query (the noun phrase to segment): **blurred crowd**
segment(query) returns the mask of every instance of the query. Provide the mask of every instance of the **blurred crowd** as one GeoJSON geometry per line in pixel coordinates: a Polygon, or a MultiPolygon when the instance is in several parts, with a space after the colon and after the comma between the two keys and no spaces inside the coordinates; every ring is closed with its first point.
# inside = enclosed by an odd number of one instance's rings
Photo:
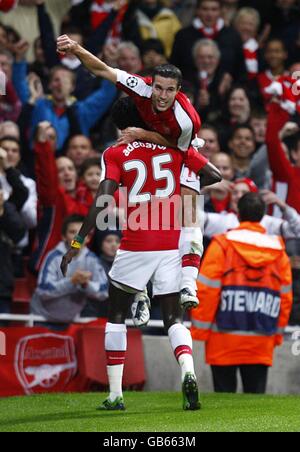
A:
{"type": "Polygon", "coordinates": [[[110,65],[135,74],[150,75],[155,66],[170,61],[182,70],[184,80],[182,89],[199,112],[203,125],[199,136],[206,142],[203,152],[222,173],[224,181],[205,191],[205,240],[207,245],[212,236],[238,226],[237,207],[239,199],[247,192],[260,192],[269,209],[263,223],[269,233],[283,235],[293,268],[294,288],[294,305],[290,323],[300,325],[300,88],[296,82],[300,77],[300,0],[164,0],[0,0],[0,69],[5,75],[0,78],[0,210],[0,314],[14,311],[15,286],[28,269],[38,279],[31,300],[31,312],[46,316],[50,324],[58,321],[68,324],[77,315],[97,317],[106,315],[108,291],[107,275],[120,244],[121,232],[115,228],[105,232],[96,231],[70,269],[70,277],[63,281],[59,268],[61,258],[88,211],[96,194],[101,174],[100,154],[119,137],[110,117],[111,107],[120,95],[115,86],[92,76],[75,56],[60,56],[56,50],[56,37],[61,34],[67,34],[110,65]]]}

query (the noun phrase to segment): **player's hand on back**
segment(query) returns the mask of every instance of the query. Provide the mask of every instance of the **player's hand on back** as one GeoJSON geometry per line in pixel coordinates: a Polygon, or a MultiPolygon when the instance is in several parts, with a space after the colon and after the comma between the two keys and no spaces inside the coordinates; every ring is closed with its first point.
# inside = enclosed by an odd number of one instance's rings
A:
{"type": "Polygon", "coordinates": [[[129,127],[121,132],[121,135],[117,142],[119,146],[120,145],[123,145],[128,144],[137,140],[141,140],[142,138],[142,129],[134,127],[129,127]]]}

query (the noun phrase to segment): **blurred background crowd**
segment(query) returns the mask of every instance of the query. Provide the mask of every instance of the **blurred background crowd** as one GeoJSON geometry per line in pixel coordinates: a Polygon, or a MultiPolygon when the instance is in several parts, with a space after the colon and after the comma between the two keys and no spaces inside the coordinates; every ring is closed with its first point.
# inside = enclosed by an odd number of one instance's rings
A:
{"type": "MultiPolygon", "coordinates": [[[[245,193],[260,191],[269,209],[265,221],[268,232],[283,235],[293,268],[294,288],[294,305],[290,323],[300,325],[300,89],[294,84],[300,76],[300,2],[296,0],[164,0],[0,0],[0,69],[5,75],[5,89],[0,97],[0,313],[31,311],[46,317],[51,325],[58,321],[67,325],[77,315],[92,317],[105,317],[107,308],[107,275],[120,243],[121,233],[115,226],[105,233],[96,231],[79,257],[72,264],[69,278],[62,280],[59,268],[61,258],[74,235],[78,230],[96,194],[101,174],[100,156],[102,152],[118,138],[118,133],[110,118],[111,107],[121,94],[111,83],[96,78],[89,73],[75,56],[60,56],[56,51],[56,37],[61,34],[67,34],[109,64],[135,74],[150,75],[155,66],[169,61],[182,69],[184,80],[182,88],[200,114],[203,124],[200,135],[206,142],[203,152],[222,172],[223,181],[205,192],[205,241],[207,246],[212,236],[237,226],[237,203],[245,193]]],[[[154,316],[159,316],[154,305],[154,316]]]]}

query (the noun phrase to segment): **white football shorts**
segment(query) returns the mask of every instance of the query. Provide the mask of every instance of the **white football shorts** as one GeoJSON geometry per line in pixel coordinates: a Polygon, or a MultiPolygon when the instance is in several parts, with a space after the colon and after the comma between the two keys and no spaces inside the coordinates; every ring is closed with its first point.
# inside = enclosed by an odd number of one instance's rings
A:
{"type": "Polygon", "coordinates": [[[180,185],[188,188],[195,191],[199,195],[201,190],[200,181],[200,177],[190,170],[185,166],[184,165],[181,172],[180,181],[180,185]]]}
{"type": "Polygon", "coordinates": [[[157,251],[147,251],[137,252],[122,250],[118,250],[113,265],[109,274],[111,280],[121,286],[125,286],[134,290],[134,292],[139,292],[145,289],[150,280],[153,285],[153,295],[164,295],[180,292],[181,270],[181,262],[179,250],[157,251]]]}

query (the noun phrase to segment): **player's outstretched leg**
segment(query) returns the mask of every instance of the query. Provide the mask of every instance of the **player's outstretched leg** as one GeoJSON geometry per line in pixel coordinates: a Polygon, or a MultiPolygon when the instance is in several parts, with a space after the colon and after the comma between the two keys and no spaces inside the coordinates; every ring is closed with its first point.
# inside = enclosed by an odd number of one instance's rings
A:
{"type": "Polygon", "coordinates": [[[178,302],[178,294],[165,297],[161,297],[161,304],[164,320],[165,327],[168,332],[169,339],[175,356],[181,368],[181,375],[183,399],[183,410],[199,410],[201,407],[199,400],[198,386],[194,368],[194,363],[192,353],[192,338],[190,332],[182,323],[182,310],[178,302]]]}
{"type": "Polygon", "coordinates": [[[125,292],[115,287],[111,283],[110,287],[109,296],[110,301],[108,321],[105,332],[105,347],[107,359],[107,371],[109,382],[110,393],[108,397],[98,409],[99,410],[125,410],[122,387],[123,372],[127,347],[127,331],[125,321],[128,311],[132,301],[132,295],[125,292]]]}
{"type": "Polygon", "coordinates": [[[182,277],[180,287],[180,303],[183,309],[186,310],[194,308],[198,306],[199,302],[196,291],[197,287],[196,282],[199,270],[201,259],[203,252],[203,235],[200,227],[185,227],[181,229],[180,246],[180,253],[182,257],[182,277]]]}
{"type": "Polygon", "coordinates": [[[181,368],[182,380],[183,406],[183,410],[197,410],[201,408],[199,400],[198,387],[194,367],[194,363],[192,353],[192,339],[189,331],[183,324],[174,324],[169,328],[168,333],[172,348],[176,358],[181,368]]]}

